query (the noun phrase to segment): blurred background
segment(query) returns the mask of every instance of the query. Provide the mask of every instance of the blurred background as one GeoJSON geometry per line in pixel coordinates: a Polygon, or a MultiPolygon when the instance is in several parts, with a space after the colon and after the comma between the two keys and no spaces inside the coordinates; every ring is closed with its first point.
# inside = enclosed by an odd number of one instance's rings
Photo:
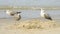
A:
{"type": "MultiPolygon", "coordinates": [[[[0,7],[3,6],[11,6],[16,7],[20,6],[18,7],[25,6],[29,6],[33,7],[31,6],[44,7],[60,7],[60,0],[0,0],[0,7]]],[[[15,11],[20,11],[21,12],[20,16],[21,14],[22,19],[27,19],[34,18],[38,18],[39,19],[40,18],[41,20],[40,14],[40,10],[17,10],[15,11]]],[[[58,10],[46,10],[46,13],[51,14],[49,15],[53,18],[52,19],[56,20],[60,20],[60,10],[56,9],[58,10]]],[[[0,10],[0,18],[9,18],[7,19],[11,18],[12,18],[12,17],[6,14],[5,11],[6,10],[0,10]]]]}

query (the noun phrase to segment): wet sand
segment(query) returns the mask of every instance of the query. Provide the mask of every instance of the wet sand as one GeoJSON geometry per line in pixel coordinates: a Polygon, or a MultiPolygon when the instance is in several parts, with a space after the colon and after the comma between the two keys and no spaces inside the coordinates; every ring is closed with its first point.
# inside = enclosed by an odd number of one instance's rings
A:
{"type": "Polygon", "coordinates": [[[56,21],[44,21],[37,19],[33,19],[25,20],[17,21],[19,22],[12,20],[14,19],[0,19],[0,34],[60,34],[60,24],[55,22],[56,21]]]}

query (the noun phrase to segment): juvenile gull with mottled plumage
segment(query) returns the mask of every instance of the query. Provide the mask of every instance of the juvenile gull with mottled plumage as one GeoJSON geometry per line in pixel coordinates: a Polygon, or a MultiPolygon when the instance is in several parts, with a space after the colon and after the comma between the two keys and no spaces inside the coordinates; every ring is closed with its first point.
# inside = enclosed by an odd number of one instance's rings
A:
{"type": "Polygon", "coordinates": [[[9,10],[6,10],[6,14],[7,14],[14,17],[18,22],[21,18],[20,13],[22,12],[17,12],[9,10]]]}

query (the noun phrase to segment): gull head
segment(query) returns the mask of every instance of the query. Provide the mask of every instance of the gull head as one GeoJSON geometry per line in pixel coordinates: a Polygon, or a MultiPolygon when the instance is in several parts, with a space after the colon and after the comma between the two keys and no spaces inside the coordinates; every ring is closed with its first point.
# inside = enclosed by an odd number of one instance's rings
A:
{"type": "Polygon", "coordinates": [[[9,14],[13,11],[7,10],[6,10],[6,14],[11,15],[9,14]]]}
{"type": "Polygon", "coordinates": [[[40,15],[43,17],[44,17],[45,12],[42,8],[41,11],[40,15]]]}
{"type": "Polygon", "coordinates": [[[10,13],[11,11],[10,10],[6,10],[6,13],[10,13]]]}
{"type": "Polygon", "coordinates": [[[44,13],[46,11],[43,9],[41,9],[41,13],[44,13]]]}
{"type": "Polygon", "coordinates": [[[41,14],[45,14],[45,10],[43,9],[41,9],[41,14]]]}
{"type": "Polygon", "coordinates": [[[6,10],[6,13],[9,14],[11,12],[8,10],[6,10]]]}

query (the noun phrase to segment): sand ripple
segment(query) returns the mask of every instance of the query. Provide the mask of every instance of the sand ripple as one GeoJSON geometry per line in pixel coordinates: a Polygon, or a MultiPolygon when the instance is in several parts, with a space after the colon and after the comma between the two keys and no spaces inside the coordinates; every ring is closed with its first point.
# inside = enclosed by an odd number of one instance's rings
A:
{"type": "Polygon", "coordinates": [[[44,21],[44,22],[38,19],[31,19],[29,20],[20,21],[20,23],[12,24],[14,25],[10,25],[6,28],[11,29],[48,29],[55,28],[59,25],[53,21],[44,21]]]}

